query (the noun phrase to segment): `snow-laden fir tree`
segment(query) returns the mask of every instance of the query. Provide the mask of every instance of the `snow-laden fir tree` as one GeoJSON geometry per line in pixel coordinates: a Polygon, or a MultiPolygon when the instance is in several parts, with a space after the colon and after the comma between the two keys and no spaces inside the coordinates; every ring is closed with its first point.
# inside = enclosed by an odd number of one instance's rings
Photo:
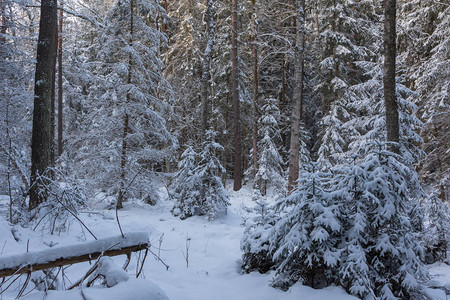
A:
{"type": "Polygon", "coordinates": [[[425,252],[425,263],[433,263],[437,261],[444,261],[449,258],[447,256],[447,251],[450,241],[450,208],[448,204],[442,201],[442,196],[435,191],[430,194],[427,198],[423,199],[421,203],[424,216],[424,222],[422,238],[424,242],[425,252]]]}
{"type": "Polygon", "coordinates": [[[443,190],[443,201],[448,200],[448,193],[449,181],[441,181],[441,178],[450,178],[449,170],[450,154],[447,150],[450,131],[450,126],[448,120],[450,113],[450,67],[450,5],[441,1],[423,1],[414,0],[406,1],[400,6],[399,15],[400,30],[398,38],[400,57],[405,63],[405,70],[408,80],[406,85],[416,92],[408,99],[418,106],[417,115],[423,121],[424,125],[420,133],[424,140],[422,148],[427,154],[427,160],[422,160],[419,170],[420,175],[428,183],[443,190]]]}
{"type": "Polygon", "coordinates": [[[169,188],[169,196],[171,200],[175,202],[172,212],[175,216],[180,216],[181,220],[193,215],[199,214],[201,203],[199,200],[201,184],[197,174],[195,174],[197,154],[192,147],[188,147],[181,156],[181,160],[178,164],[178,171],[169,188]]]}
{"type": "Polygon", "coordinates": [[[94,76],[88,92],[91,103],[86,109],[83,128],[85,132],[80,133],[76,143],[77,149],[75,156],[81,176],[94,191],[104,191],[108,194],[117,196],[117,204],[119,208],[127,197],[138,197],[155,203],[157,177],[153,169],[160,167],[163,161],[170,153],[174,140],[166,128],[165,118],[170,112],[168,105],[161,98],[171,89],[161,75],[163,65],[158,53],[161,42],[165,40],[164,35],[155,28],[151,18],[162,10],[155,2],[143,0],[123,0],[115,3],[109,11],[104,21],[104,27],[96,40],[96,48],[92,50],[96,53],[94,76]]]}
{"type": "Polygon", "coordinates": [[[279,219],[279,214],[270,206],[265,197],[262,196],[258,189],[254,189],[254,194],[252,199],[255,203],[253,210],[254,215],[251,219],[246,221],[246,227],[241,242],[241,249],[244,253],[243,255],[242,268],[244,272],[249,273],[253,271],[257,271],[264,274],[275,267],[273,260],[273,251],[270,251],[270,240],[273,227],[279,219]]]}
{"type": "Polygon", "coordinates": [[[183,219],[196,215],[207,215],[209,221],[216,216],[227,212],[227,206],[230,205],[228,193],[222,183],[220,176],[225,171],[216,155],[217,152],[223,151],[223,147],[219,144],[215,142],[215,133],[209,129],[205,135],[205,140],[202,145],[203,150],[198,154],[196,160],[194,151],[189,149],[184,153],[180,165],[185,167],[189,170],[180,170],[177,174],[174,184],[180,184],[180,186],[175,186],[173,196],[176,202],[174,206],[173,213],[180,216],[183,219]],[[195,160],[199,161],[194,168],[195,160]]]}
{"type": "Polygon", "coordinates": [[[336,189],[335,196],[341,203],[343,213],[346,217],[343,223],[343,231],[342,235],[343,247],[341,254],[342,261],[339,267],[339,283],[347,289],[352,294],[362,297],[368,294],[374,295],[373,291],[374,285],[370,277],[369,262],[366,251],[368,236],[368,231],[371,225],[369,213],[371,205],[370,193],[362,188],[368,173],[358,164],[354,164],[336,167],[338,174],[335,179],[336,189]]]}
{"type": "Polygon", "coordinates": [[[342,99],[338,99],[332,103],[329,113],[321,120],[322,132],[318,135],[322,135],[320,142],[320,146],[317,153],[318,157],[317,161],[319,162],[320,166],[323,170],[328,170],[337,164],[342,163],[346,156],[347,146],[349,142],[349,138],[358,134],[352,125],[346,123],[351,117],[345,108],[345,105],[342,99]]]}
{"type": "Polygon", "coordinates": [[[319,106],[319,112],[318,116],[322,115],[318,136],[315,147],[318,153],[318,160],[325,169],[342,161],[346,154],[348,144],[352,139],[354,127],[343,125],[353,118],[348,106],[351,102],[351,95],[348,91],[351,86],[366,81],[367,77],[363,75],[365,71],[363,62],[372,60],[376,56],[373,45],[377,33],[372,21],[380,19],[373,12],[373,3],[366,1],[359,2],[336,0],[317,1],[316,29],[311,32],[312,37],[317,37],[311,51],[315,61],[312,67],[314,73],[312,98],[319,106]]]}
{"type": "Polygon", "coordinates": [[[344,216],[342,249],[341,258],[339,283],[352,293],[363,298],[368,295],[383,299],[416,299],[422,294],[423,282],[427,277],[427,272],[422,263],[423,250],[419,238],[420,230],[414,223],[416,218],[421,216],[411,215],[416,212],[416,199],[409,197],[407,180],[415,175],[408,166],[401,162],[403,157],[386,150],[386,143],[379,142],[372,145],[372,149],[360,162],[355,165],[341,167],[334,183],[336,187],[335,196],[344,207],[342,211],[344,216]]]}
{"type": "Polygon", "coordinates": [[[259,121],[259,135],[261,138],[258,142],[258,147],[259,151],[258,156],[258,169],[255,176],[255,185],[260,191],[263,197],[267,194],[269,190],[273,189],[276,194],[282,195],[286,189],[286,183],[284,171],[284,163],[279,151],[279,145],[281,141],[280,129],[279,128],[278,123],[280,119],[280,113],[276,104],[277,100],[270,97],[262,108],[262,115],[259,121]]]}
{"type": "Polygon", "coordinates": [[[336,279],[337,273],[336,271],[340,261],[341,230],[342,226],[340,204],[334,200],[333,194],[326,190],[328,181],[331,174],[320,171],[317,163],[311,163],[304,167],[304,171],[300,174],[297,187],[288,197],[281,199],[276,203],[276,209],[283,213],[270,231],[269,250],[273,255],[274,262],[277,266],[277,272],[272,284],[285,290],[298,281],[316,288],[325,286],[336,279]]]}
{"type": "Polygon", "coordinates": [[[222,183],[221,176],[225,171],[216,155],[222,151],[223,151],[223,147],[215,141],[216,133],[210,130],[205,133],[205,141],[202,145],[203,149],[199,154],[199,162],[195,172],[199,177],[201,186],[200,189],[200,197],[203,214],[207,215],[209,220],[220,214],[227,212],[227,208],[230,204],[228,193],[222,183]]]}
{"type": "Polygon", "coordinates": [[[192,2],[183,0],[171,1],[168,12],[169,18],[169,45],[164,55],[166,62],[166,67],[163,72],[164,78],[169,81],[174,90],[177,116],[174,120],[173,126],[175,134],[179,136],[181,145],[187,144],[193,141],[201,143],[202,134],[201,130],[202,126],[202,118],[198,118],[202,113],[201,99],[204,94],[202,87],[209,82],[209,74],[203,74],[203,70],[207,71],[209,67],[209,62],[212,55],[211,50],[207,48],[208,41],[213,44],[213,38],[214,26],[209,31],[208,24],[209,17],[208,12],[214,13],[212,10],[208,10],[208,6],[213,4],[210,0],[192,2]]]}
{"type": "MultiPolygon", "coordinates": [[[[351,98],[350,107],[355,113],[355,116],[349,122],[349,126],[353,126],[356,130],[349,147],[349,153],[363,153],[370,149],[374,141],[386,140],[386,133],[385,108],[383,96],[382,67],[381,61],[364,63],[367,70],[366,75],[372,78],[360,84],[353,85],[350,89],[351,98]]],[[[423,124],[415,114],[417,106],[407,99],[414,93],[404,85],[402,83],[405,79],[403,75],[396,78],[396,92],[399,114],[400,138],[400,150],[402,154],[404,162],[411,167],[423,156],[423,152],[416,146],[424,142],[418,133],[423,124]]]]}
{"type": "Polygon", "coordinates": [[[35,52],[35,30],[34,26],[36,21],[34,12],[28,7],[26,2],[14,0],[2,0],[0,4],[0,130],[0,183],[0,193],[11,196],[9,210],[10,216],[9,220],[14,221],[12,217],[17,204],[22,201],[23,195],[28,194],[29,184],[29,173],[28,175],[30,153],[29,144],[31,133],[31,115],[33,99],[32,88],[35,63],[31,58],[35,52]]]}

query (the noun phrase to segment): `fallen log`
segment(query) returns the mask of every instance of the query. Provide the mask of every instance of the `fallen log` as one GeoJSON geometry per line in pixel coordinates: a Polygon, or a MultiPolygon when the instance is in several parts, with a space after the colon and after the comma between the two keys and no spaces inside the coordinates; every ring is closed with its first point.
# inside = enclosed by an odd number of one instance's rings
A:
{"type": "Polygon", "coordinates": [[[121,235],[77,244],[68,246],[56,247],[38,251],[24,253],[20,255],[16,255],[0,257],[0,278],[9,276],[16,275],[68,265],[94,260],[101,256],[116,256],[147,249],[150,245],[149,236],[144,232],[126,233],[123,238],[121,235]]]}

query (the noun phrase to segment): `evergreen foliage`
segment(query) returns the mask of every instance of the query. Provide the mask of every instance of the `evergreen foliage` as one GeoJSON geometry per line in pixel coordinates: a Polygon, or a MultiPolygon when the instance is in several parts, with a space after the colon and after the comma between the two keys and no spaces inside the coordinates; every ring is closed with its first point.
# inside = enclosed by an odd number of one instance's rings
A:
{"type": "Polygon", "coordinates": [[[156,190],[158,175],[152,171],[170,157],[171,149],[177,144],[166,128],[166,118],[170,113],[170,107],[162,100],[162,96],[170,92],[170,87],[161,75],[163,64],[158,54],[160,44],[165,41],[165,37],[148,22],[148,17],[155,14],[159,8],[155,3],[143,0],[131,0],[127,1],[118,1],[109,11],[104,21],[104,27],[96,38],[97,48],[93,50],[96,55],[88,57],[86,64],[93,65],[92,71],[81,79],[87,83],[88,92],[82,91],[87,102],[81,102],[84,115],[77,130],[83,130],[82,139],[76,139],[74,159],[79,162],[78,168],[84,169],[82,178],[89,187],[95,191],[104,191],[108,194],[116,194],[123,184],[128,196],[144,199],[150,203],[154,203],[158,200],[156,190]],[[125,183],[120,180],[123,142],[127,144],[126,148],[125,183]],[[124,118],[130,119],[127,125],[127,137],[123,140],[124,118]]]}
{"type": "Polygon", "coordinates": [[[336,178],[337,196],[344,206],[344,214],[347,216],[343,234],[345,243],[340,270],[341,278],[339,283],[352,293],[361,297],[368,295],[379,297],[383,299],[406,298],[413,298],[422,292],[422,283],[428,277],[422,262],[423,256],[423,250],[420,244],[420,228],[416,227],[413,221],[418,216],[412,216],[416,200],[409,195],[407,180],[413,176],[412,171],[404,164],[400,162],[401,157],[384,149],[385,145],[379,143],[373,145],[373,149],[360,162],[356,162],[352,165],[341,167],[336,178]]]}
{"type": "Polygon", "coordinates": [[[280,218],[278,213],[270,206],[265,198],[260,194],[259,190],[255,190],[253,198],[256,204],[254,208],[256,216],[247,221],[243,237],[241,241],[241,250],[244,252],[243,257],[242,268],[244,272],[249,273],[253,271],[257,271],[261,273],[265,273],[273,269],[275,265],[272,259],[273,257],[273,251],[270,247],[271,234],[273,231],[273,227],[280,218]]]}
{"type": "Polygon", "coordinates": [[[268,189],[272,189],[277,194],[282,195],[285,191],[286,182],[285,177],[284,166],[285,164],[280,154],[277,146],[281,139],[280,131],[278,124],[280,117],[280,113],[276,103],[276,99],[268,99],[266,104],[262,108],[263,114],[259,121],[259,135],[261,138],[258,142],[258,149],[260,149],[258,156],[258,169],[254,179],[258,188],[264,197],[267,193],[268,189]]]}
{"type": "Polygon", "coordinates": [[[223,151],[223,147],[214,141],[215,133],[209,130],[206,134],[205,142],[202,144],[203,150],[197,155],[190,147],[183,153],[180,165],[186,167],[186,169],[180,169],[173,184],[173,191],[170,197],[175,200],[175,205],[172,211],[174,215],[179,216],[183,219],[196,215],[207,215],[209,221],[220,214],[226,213],[228,204],[230,206],[228,193],[224,187],[220,178],[221,173],[225,171],[220,162],[215,155],[218,151],[223,151]],[[197,164],[194,163],[198,160],[197,164]]]}
{"type": "Polygon", "coordinates": [[[271,234],[269,250],[273,251],[273,259],[277,267],[277,272],[273,282],[274,286],[286,289],[299,280],[303,283],[316,288],[326,286],[328,281],[338,274],[333,271],[339,263],[339,234],[341,227],[339,205],[333,201],[332,194],[326,191],[326,187],[330,174],[319,171],[317,163],[311,163],[305,167],[298,180],[298,187],[287,197],[278,201],[275,206],[277,210],[284,212],[279,221],[275,224],[271,234]]]}

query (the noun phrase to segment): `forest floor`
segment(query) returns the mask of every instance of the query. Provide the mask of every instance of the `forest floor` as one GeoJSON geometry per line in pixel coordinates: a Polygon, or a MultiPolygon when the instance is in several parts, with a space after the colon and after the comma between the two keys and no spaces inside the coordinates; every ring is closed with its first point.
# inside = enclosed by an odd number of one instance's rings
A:
{"type": "MultiPolygon", "coordinates": [[[[193,217],[182,221],[169,213],[172,205],[169,201],[161,201],[156,207],[134,201],[126,202],[123,209],[119,211],[119,219],[124,232],[148,232],[152,245],[151,250],[169,266],[168,270],[153,254],[146,258],[143,277],[159,286],[171,300],[218,300],[222,299],[245,300],[303,299],[322,300],[335,300],[358,299],[349,295],[341,287],[329,287],[320,291],[296,283],[286,292],[270,287],[270,283],[273,273],[265,274],[254,273],[242,274],[240,267],[241,253],[240,242],[244,229],[242,225],[245,219],[249,217],[248,212],[243,208],[253,206],[250,188],[244,187],[240,192],[230,192],[231,202],[227,215],[219,217],[210,222],[204,217],[193,217]]],[[[27,244],[30,251],[45,249],[50,245],[64,246],[94,239],[77,221],[73,221],[67,231],[51,235],[43,224],[35,230],[11,225],[5,221],[8,197],[0,197],[0,256],[4,256],[26,252],[27,244]]],[[[91,205],[91,212],[79,214],[82,220],[98,238],[120,235],[114,211],[103,199],[97,198],[91,205]]],[[[84,293],[86,299],[130,299],[139,300],[139,289],[146,287],[134,281],[122,283],[120,289],[89,288],[92,294],[84,293]]],[[[36,291],[32,282],[25,293],[28,300],[44,299],[83,299],[79,291],[53,291],[44,296],[43,292],[36,291]]],[[[88,262],[70,266],[65,272],[65,281],[59,280],[59,286],[69,285],[84,275],[89,268],[88,262]]],[[[431,267],[431,272],[437,285],[450,287],[450,266],[443,264],[436,264],[431,267]]],[[[127,272],[133,276],[136,272],[138,255],[134,254],[127,272]]],[[[0,299],[14,299],[18,292],[12,287],[0,296],[0,299]]],[[[440,290],[429,290],[437,299],[446,300],[445,293],[440,290]]],[[[113,257],[117,265],[121,266],[125,260],[124,256],[113,257]]],[[[165,196],[165,191],[161,189],[161,195],[165,196]]],[[[17,288],[21,285],[17,282],[17,288]]]]}

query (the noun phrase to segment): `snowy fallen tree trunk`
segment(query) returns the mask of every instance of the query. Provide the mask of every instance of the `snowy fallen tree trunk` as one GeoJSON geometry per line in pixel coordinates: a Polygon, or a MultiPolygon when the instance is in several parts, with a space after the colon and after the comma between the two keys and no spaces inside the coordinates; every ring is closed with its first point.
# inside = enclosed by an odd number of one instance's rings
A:
{"type": "Polygon", "coordinates": [[[121,235],[77,244],[68,246],[58,247],[32,252],[28,252],[23,254],[10,256],[0,257],[0,278],[9,276],[16,275],[68,265],[78,263],[94,260],[101,256],[116,256],[147,249],[150,245],[149,236],[144,232],[126,233],[123,238],[121,235]]]}

